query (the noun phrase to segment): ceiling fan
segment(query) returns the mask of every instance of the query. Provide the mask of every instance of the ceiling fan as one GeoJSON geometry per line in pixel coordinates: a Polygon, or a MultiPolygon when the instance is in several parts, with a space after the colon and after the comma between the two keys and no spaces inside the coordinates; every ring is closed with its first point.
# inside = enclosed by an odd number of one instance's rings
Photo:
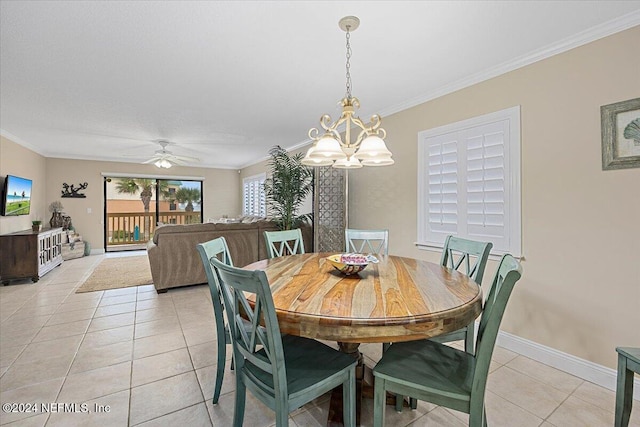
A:
{"type": "Polygon", "coordinates": [[[194,157],[176,155],[166,149],[167,145],[171,145],[171,141],[161,140],[155,141],[161,146],[161,150],[156,150],[154,155],[142,164],[146,164],[153,163],[156,167],[163,168],[170,168],[174,164],[181,165],[185,165],[188,163],[195,163],[200,161],[194,157]]]}

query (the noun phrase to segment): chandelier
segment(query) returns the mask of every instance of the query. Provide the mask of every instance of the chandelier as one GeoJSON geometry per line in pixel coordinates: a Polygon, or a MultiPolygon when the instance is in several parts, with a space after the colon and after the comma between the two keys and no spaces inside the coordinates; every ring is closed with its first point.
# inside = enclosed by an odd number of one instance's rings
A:
{"type": "Polygon", "coordinates": [[[351,89],[350,60],[351,56],[350,33],[358,28],[360,21],[356,16],[346,16],[339,21],[339,27],[346,32],[346,95],[341,101],[342,113],[334,123],[329,115],[325,114],[320,119],[320,124],[324,132],[314,128],[310,129],[308,134],[313,143],[302,160],[303,164],[310,166],[332,166],[336,168],[353,169],[365,166],[384,166],[393,164],[392,154],[387,148],[384,141],[386,134],[385,130],[380,127],[382,118],[376,114],[372,116],[368,125],[355,115],[355,110],[360,107],[359,100],[352,96],[351,89]],[[343,124],[345,125],[344,140],[337,128],[343,124]]]}

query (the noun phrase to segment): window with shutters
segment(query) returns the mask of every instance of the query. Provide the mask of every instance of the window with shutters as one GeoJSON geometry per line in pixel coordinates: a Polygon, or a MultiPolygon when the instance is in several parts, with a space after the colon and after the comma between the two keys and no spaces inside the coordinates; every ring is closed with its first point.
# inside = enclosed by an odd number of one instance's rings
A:
{"type": "Polygon", "coordinates": [[[511,253],[515,256],[521,256],[520,133],[520,107],[508,109],[418,133],[418,232],[417,245],[422,248],[442,248],[447,234],[479,241],[489,241],[493,243],[493,254],[511,253]]]}
{"type": "Polygon", "coordinates": [[[266,217],[266,201],[264,187],[264,182],[266,178],[266,174],[262,174],[251,176],[243,179],[243,215],[251,215],[263,217],[266,217]]]}

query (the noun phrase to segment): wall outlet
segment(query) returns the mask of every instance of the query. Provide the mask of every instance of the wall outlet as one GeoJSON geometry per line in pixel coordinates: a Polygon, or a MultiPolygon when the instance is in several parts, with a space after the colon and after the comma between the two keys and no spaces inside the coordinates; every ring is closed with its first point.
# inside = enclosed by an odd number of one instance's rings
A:
{"type": "Polygon", "coordinates": [[[87,214],[91,214],[92,212],[92,208],[88,207],[87,210],[87,214]]]}

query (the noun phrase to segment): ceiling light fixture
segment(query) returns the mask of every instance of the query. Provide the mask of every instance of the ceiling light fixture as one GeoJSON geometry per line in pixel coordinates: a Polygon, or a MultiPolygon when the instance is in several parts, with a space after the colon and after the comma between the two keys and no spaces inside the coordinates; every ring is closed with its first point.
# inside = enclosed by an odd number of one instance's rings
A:
{"type": "Polygon", "coordinates": [[[161,168],[169,168],[172,166],[171,162],[166,159],[158,159],[154,164],[156,167],[161,168]]]}
{"type": "Polygon", "coordinates": [[[310,166],[332,166],[336,168],[353,169],[365,166],[384,166],[393,164],[392,154],[387,148],[384,141],[386,134],[385,130],[380,127],[382,118],[376,114],[371,117],[369,126],[365,125],[361,119],[355,115],[355,110],[360,107],[359,100],[351,95],[352,85],[350,71],[351,48],[350,43],[350,33],[358,28],[360,21],[356,16],[346,16],[339,21],[339,27],[346,32],[346,96],[341,100],[342,112],[341,117],[332,123],[329,115],[325,114],[320,119],[320,124],[325,132],[321,135],[317,127],[310,129],[308,134],[314,145],[310,147],[301,163],[310,166]],[[343,140],[337,128],[345,123],[345,136],[343,140]],[[352,129],[355,125],[360,130],[352,143],[352,129]]]}

